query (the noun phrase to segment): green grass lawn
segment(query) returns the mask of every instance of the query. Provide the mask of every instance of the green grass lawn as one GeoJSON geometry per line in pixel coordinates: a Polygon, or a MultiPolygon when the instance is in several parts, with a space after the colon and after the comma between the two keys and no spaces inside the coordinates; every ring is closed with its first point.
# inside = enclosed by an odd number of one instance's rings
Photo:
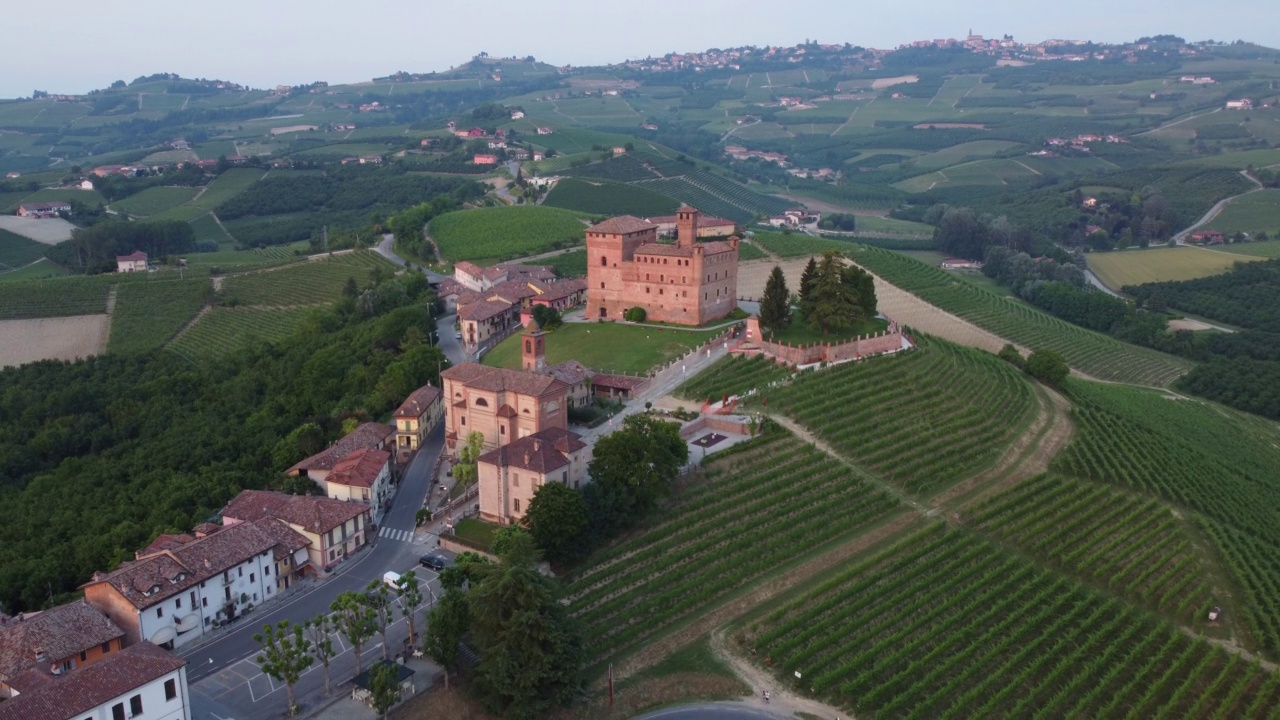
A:
{"type": "Polygon", "coordinates": [[[43,257],[47,246],[12,232],[0,228],[0,272],[10,271],[27,265],[43,257]]]}
{"type": "Polygon", "coordinates": [[[1124,286],[1153,282],[1187,280],[1219,274],[1232,269],[1236,263],[1255,260],[1260,258],[1243,255],[1234,255],[1213,250],[1193,247],[1176,247],[1092,253],[1086,256],[1088,265],[1108,287],[1117,290],[1124,286]]]}
{"type": "MultiPolygon", "coordinates": [[[[674,359],[718,334],[718,331],[692,331],[638,326],[616,323],[569,323],[547,334],[547,362],[553,364],[574,359],[591,368],[607,372],[643,373],[660,364],[674,359]]],[[[484,356],[483,364],[499,367],[519,368],[521,364],[520,334],[516,334],[504,341],[484,356]]]]}
{"type": "Polygon", "coordinates": [[[587,272],[586,262],[587,253],[583,250],[528,261],[533,265],[545,265],[553,267],[562,277],[570,278],[575,277],[584,277],[587,272]]]}
{"type": "Polygon", "coordinates": [[[792,321],[787,329],[768,336],[776,342],[783,342],[795,345],[808,345],[821,342],[837,343],[860,336],[883,332],[888,326],[888,322],[879,318],[871,318],[860,322],[851,328],[831,331],[829,335],[824,336],[821,332],[810,327],[804,322],[803,315],[796,309],[792,315],[792,321]]]}
{"type": "Polygon", "coordinates": [[[500,525],[484,522],[475,518],[464,518],[455,524],[454,529],[455,535],[462,539],[485,548],[490,547],[497,533],[501,529],[500,525]]]}

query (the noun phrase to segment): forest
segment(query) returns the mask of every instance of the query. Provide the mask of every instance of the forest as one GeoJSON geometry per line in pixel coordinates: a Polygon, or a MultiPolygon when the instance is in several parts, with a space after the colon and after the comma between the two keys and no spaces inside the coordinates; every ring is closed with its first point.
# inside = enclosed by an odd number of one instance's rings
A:
{"type": "Polygon", "coordinates": [[[349,423],[377,419],[392,409],[408,392],[436,378],[443,354],[426,343],[433,298],[415,277],[380,280],[405,286],[392,293],[364,277],[330,309],[314,311],[297,334],[277,344],[262,344],[196,365],[165,351],[141,355],[107,355],[75,362],[44,361],[0,372],[0,604],[8,613],[36,609],[64,600],[95,571],[111,569],[160,532],[183,532],[217,511],[242,488],[263,488],[283,480],[279,473],[303,451],[287,441],[300,426],[314,422],[330,443],[349,423]]]}

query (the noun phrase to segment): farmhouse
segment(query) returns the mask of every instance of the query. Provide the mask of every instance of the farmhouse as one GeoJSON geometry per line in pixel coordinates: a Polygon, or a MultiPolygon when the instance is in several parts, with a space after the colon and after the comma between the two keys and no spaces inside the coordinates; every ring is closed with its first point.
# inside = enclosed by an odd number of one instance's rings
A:
{"type": "Polygon", "coordinates": [[[960,258],[947,258],[940,263],[940,267],[945,270],[948,269],[981,269],[983,262],[960,258]]]}
{"type": "Polygon", "coordinates": [[[549,135],[554,133],[553,128],[544,126],[536,128],[536,134],[541,135],[549,135]]]}
{"type": "Polygon", "coordinates": [[[124,634],[123,630],[98,610],[82,599],[44,611],[0,622],[0,698],[11,697],[15,690],[10,681],[22,684],[19,678],[29,671],[47,672],[55,668],[62,673],[89,666],[122,649],[124,634]]]}
{"type": "Polygon", "coordinates": [[[617,217],[588,228],[586,235],[588,259],[588,311],[591,316],[606,319],[620,319],[629,308],[643,307],[649,320],[687,325],[698,325],[724,317],[737,305],[736,284],[738,265],[738,238],[732,237],[727,241],[697,242],[700,212],[685,205],[677,213],[677,240],[675,244],[658,243],[657,226],[631,216],[617,217]]]}
{"type": "Polygon", "coordinates": [[[190,720],[192,712],[185,668],[187,661],[150,643],[142,643],[113,654],[108,658],[83,669],[67,673],[47,669],[30,671],[21,677],[21,690],[15,689],[15,696],[0,704],[0,720],[103,720],[119,718],[190,720]]]}
{"type": "Polygon", "coordinates": [[[1225,109],[1232,110],[1253,110],[1253,102],[1249,99],[1238,99],[1236,100],[1229,100],[1226,102],[1225,109]]]}
{"type": "Polygon", "coordinates": [[[148,265],[148,257],[147,253],[140,251],[136,251],[128,255],[116,257],[117,265],[117,272],[125,273],[130,272],[146,272],[148,265]]]}
{"type": "Polygon", "coordinates": [[[443,412],[440,389],[428,384],[414,391],[397,409],[394,415],[396,431],[395,443],[398,460],[402,462],[419,449],[427,436],[440,420],[443,412]]]}
{"type": "Polygon", "coordinates": [[[1185,241],[1189,244],[1199,245],[1203,244],[1220,245],[1225,243],[1225,237],[1223,233],[1219,231],[1199,231],[1191,233],[1185,241]]]}
{"type": "Polygon", "coordinates": [[[389,500],[391,483],[391,454],[384,450],[366,447],[354,451],[336,463],[332,470],[320,484],[328,497],[338,500],[363,502],[371,507],[374,521],[379,520],[384,503],[389,500]]]}
{"type": "Polygon", "coordinates": [[[71,208],[70,204],[64,201],[25,203],[20,204],[16,215],[20,217],[40,219],[58,217],[62,214],[71,212],[71,208]]]}
{"type": "Polygon", "coordinates": [[[497,156],[492,154],[475,154],[473,157],[473,165],[496,165],[499,161],[497,156]]]}
{"type": "Polygon", "coordinates": [[[523,119],[525,117],[525,113],[521,110],[513,110],[510,115],[510,119],[513,120],[523,119]]]}
{"type": "Polygon", "coordinates": [[[324,483],[337,464],[358,450],[370,449],[385,450],[391,443],[395,428],[379,423],[367,422],[362,424],[329,447],[297,463],[286,470],[284,474],[297,477],[304,474],[313,481],[325,488],[324,483]]]}

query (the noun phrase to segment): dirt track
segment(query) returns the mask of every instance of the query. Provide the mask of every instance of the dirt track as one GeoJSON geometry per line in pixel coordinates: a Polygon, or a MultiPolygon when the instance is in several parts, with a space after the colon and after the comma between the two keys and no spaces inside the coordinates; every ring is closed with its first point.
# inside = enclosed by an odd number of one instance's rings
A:
{"type": "Polygon", "coordinates": [[[105,351],[110,324],[110,316],[105,314],[55,318],[0,321],[0,367],[23,364],[45,359],[72,360],[99,354],[105,351]]]}
{"type": "MultiPolygon", "coordinates": [[[[903,325],[962,344],[997,353],[1008,341],[944,311],[893,285],[874,275],[879,311],[903,325]]],[[[799,290],[800,277],[809,258],[778,260],[756,260],[740,263],[737,294],[753,300],[761,296],[769,274],[775,264],[782,268],[789,288],[793,293],[799,290]]]]}

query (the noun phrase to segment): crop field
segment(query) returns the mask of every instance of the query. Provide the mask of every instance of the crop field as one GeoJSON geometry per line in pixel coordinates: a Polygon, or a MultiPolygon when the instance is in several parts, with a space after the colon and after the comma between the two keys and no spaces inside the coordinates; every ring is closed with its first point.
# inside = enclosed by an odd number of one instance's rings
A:
{"type": "Polygon", "coordinates": [[[105,313],[107,296],[112,279],[110,275],[19,282],[0,283],[0,320],[87,315],[105,313]]]}
{"type": "Polygon", "coordinates": [[[1275,239],[1263,242],[1235,243],[1228,245],[1218,246],[1221,251],[1238,255],[1269,259],[1280,257],[1280,236],[1275,239]]]}
{"type": "Polygon", "coordinates": [[[591,179],[564,178],[558,182],[543,202],[544,206],[556,207],[593,214],[613,216],[627,214],[644,217],[674,214],[680,204],[674,199],[642,187],[613,182],[591,179]]]}
{"type": "MultiPolygon", "coordinates": [[[[589,368],[605,372],[642,374],[657,366],[674,360],[717,335],[722,331],[694,331],[611,323],[568,323],[547,334],[546,359],[550,365],[575,358],[589,368]]],[[[498,367],[519,368],[521,364],[520,336],[513,335],[484,355],[483,364],[498,367]]]]}
{"type": "Polygon", "coordinates": [[[196,196],[189,202],[173,207],[156,215],[153,219],[171,219],[189,221],[216,208],[220,204],[242,192],[263,177],[264,171],[252,168],[232,168],[225,171],[212,181],[196,196]]]}
{"type": "Polygon", "coordinates": [[[740,394],[756,388],[768,388],[774,384],[793,377],[794,372],[765,357],[746,358],[736,355],[728,355],[677,389],[676,394],[685,399],[696,401],[721,398],[726,395],[740,394]]]}
{"type": "Polygon", "coordinates": [[[287,309],[254,307],[228,308],[219,307],[213,309],[187,331],[173,341],[167,348],[193,362],[206,358],[219,357],[229,352],[252,345],[257,342],[272,342],[289,336],[299,328],[313,308],[309,307],[287,309]]]}
{"type": "Polygon", "coordinates": [[[131,215],[146,217],[157,214],[192,200],[199,191],[199,188],[191,187],[166,186],[148,188],[136,194],[115,202],[111,204],[112,209],[131,215]]]}
{"type": "Polygon", "coordinates": [[[23,281],[47,279],[62,277],[69,274],[67,270],[46,259],[42,259],[14,270],[0,271],[0,282],[19,282],[23,281]]]}
{"type": "Polygon", "coordinates": [[[1176,516],[1166,504],[1152,498],[1123,493],[1101,484],[1043,474],[980,506],[971,514],[974,526],[1006,544],[1012,544],[1048,566],[1082,578],[1140,606],[1146,607],[1188,627],[1204,626],[1206,614],[1215,603],[1202,561],[1192,545],[1196,538],[1187,521],[1176,516]]]}
{"type": "Polygon", "coordinates": [[[855,246],[850,253],[855,262],[893,284],[940,308],[1010,341],[1028,348],[1053,350],[1063,355],[1074,369],[1103,380],[1166,387],[1190,369],[1190,362],[1155,351],[1130,345],[1050,316],[1026,305],[1008,300],[972,284],[958,280],[942,270],[897,253],[864,246],[855,246]]]}
{"type": "Polygon", "coordinates": [[[1007,159],[977,161],[951,166],[941,170],[895,183],[891,186],[904,191],[914,193],[926,192],[937,187],[972,186],[1001,186],[1032,181],[1042,173],[1032,168],[1020,160],[1007,159]]]}
{"type": "Polygon", "coordinates": [[[1280,490],[1271,480],[1280,464],[1280,433],[1274,426],[1198,401],[1172,401],[1160,393],[1138,388],[1075,382],[1069,387],[1077,436],[1052,465],[1057,472],[1114,484],[1131,491],[1157,497],[1198,516],[1200,526],[1223,557],[1242,590],[1239,601],[1217,598],[1219,604],[1232,608],[1243,621],[1244,645],[1262,650],[1269,658],[1280,654],[1280,598],[1272,589],[1280,586],[1280,490]]]}
{"type": "Polygon", "coordinates": [[[650,179],[657,177],[653,171],[645,167],[644,160],[640,159],[634,152],[624,155],[610,158],[603,161],[571,169],[564,174],[570,177],[587,177],[620,182],[629,182],[650,179]]]}
{"type": "Polygon", "coordinates": [[[24,197],[21,202],[26,203],[61,201],[78,203],[91,207],[99,207],[105,202],[101,194],[94,190],[66,189],[41,189],[24,197]]]}
{"type": "Polygon", "coordinates": [[[563,278],[584,277],[587,272],[587,252],[583,251],[570,252],[543,258],[533,261],[535,264],[551,266],[563,278]]]}
{"type": "Polygon", "coordinates": [[[770,410],[780,409],[830,444],[844,456],[914,494],[931,494],[994,461],[1019,427],[1024,427],[1036,405],[1031,386],[1015,369],[984,352],[922,337],[917,350],[840,365],[826,372],[802,373],[791,385],[750,398],[752,408],[764,397],[770,410]]]}
{"type": "Polygon", "coordinates": [[[598,665],[655,637],[736,590],[804,554],[881,521],[900,507],[894,499],[857,477],[848,467],[778,429],[755,441],[711,457],[703,470],[707,479],[681,493],[642,531],[593,555],[571,579],[567,592],[571,613],[586,629],[589,663],[598,665]]]}
{"type": "Polygon", "coordinates": [[[743,241],[739,243],[739,260],[744,262],[752,260],[765,259],[769,257],[768,254],[755,245],[750,242],[743,241]]]}
{"type": "Polygon", "coordinates": [[[1250,193],[1229,203],[1217,217],[1207,225],[1207,229],[1218,230],[1231,235],[1241,231],[1252,235],[1262,231],[1271,236],[1280,235],[1280,189],[1266,189],[1250,193]]]}
{"type": "Polygon", "coordinates": [[[749,223],[757,212],[742,207],[689,182],[686,177],[673,177],[639,182],[635,185],[675,199],[698,209],[707,215],[729,219],[739,223],[749,223]]]}
{"type": "Polygon", "coordinates": [[[801,234],[789,234],[757,230],[752,230],[751,242],[758,244],[768,251],[782,258],[801,257],[821,254],[827,250],[835,250],[842,253],[847,252],[854,246],[848,241],[823,239],[801,234]]]}
{"type": "Polygon", "coordinates": [[[873,560],[850,567],[751,624],[736,637],[775,672],[780,682],[865,716],[919,718],[1008,717],[1141,717],[1219,718],[1260,716],[1280,703],[1280,682],[1276,675],[1204,641],[1191,639],[1173,626],[1003,551],[968,532],[945,530],[939,523],[873,560]]]}
{"type": "Polygon", "coordinates": [[[373,251],[358,251],[323,259],[297,263],[278,269],[258,271],[226,278],[219,293],[221,305],[257,305],[283,307],[323,304],[337,301],[348,278],[353,278],[361,288],[368,284],[369,272],[376,266],[390,271],[394,266],[373,251]]]}
{"type": "Polygon", "coordinates": [[[1126,286],[1154,282],[1187,280],[1219,274],[1231,270],[1236,263],[1261,259],[1194,247],[1175,247],[1136,250],[1088,253],[1086,257],[1089,266],[1108,287],[1116,291],[1126,286]]]}
{"type": "Polygon", "coordinates": [[[443,214],[430,222],[429,231],[441,254],[447,261],[508,260],[581,243],[585,235],[585,226],[575,213],[557,208],[538,206],[511,206],[464,210],[443,214]]]}
{"type": "Polygon", "coordinates": [[[46,247],[40,243],[4,229],[0,229],[0,274],[29,264],[44,256],[46,247]]]}
{"type": "Polygon", "coordinates": [[[160,348],[177,334],[197,313],[211,295],[212,286],[209,278],[197,275],[181,280],[176,278],[142,283],[129,283],[118,286],[107,350],[114,353],[141,353],[160,348]]]}
{"type": "Polygon", "coordinates": [[[534,175],[552,175],[561,173],[575,167],[580,163],[589,162],[593,163],[601,159],[601,153],[596,151],[583,152],[559,155],[541,160],[521,165],[528,172],[534,175]]]}

